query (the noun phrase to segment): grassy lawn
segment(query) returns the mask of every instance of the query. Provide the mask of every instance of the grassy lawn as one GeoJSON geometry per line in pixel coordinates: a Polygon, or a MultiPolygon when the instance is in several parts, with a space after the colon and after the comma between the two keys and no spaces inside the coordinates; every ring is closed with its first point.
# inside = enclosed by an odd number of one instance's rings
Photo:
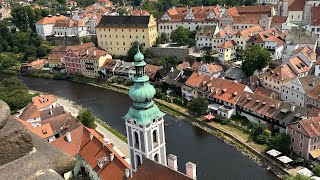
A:
{"type": "Polygon", "coordinates": [[[123,141],[127,143],[127,138],[123,135],[112,128],[106,124],[101,121],[102,120],[97,119],[96,122],[102,126],[110,132],[116,136],[123,141]]]}

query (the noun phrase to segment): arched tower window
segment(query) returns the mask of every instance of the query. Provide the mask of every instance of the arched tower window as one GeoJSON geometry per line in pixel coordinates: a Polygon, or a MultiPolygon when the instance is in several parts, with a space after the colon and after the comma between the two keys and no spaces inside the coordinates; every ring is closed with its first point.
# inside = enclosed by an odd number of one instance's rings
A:
{"type": "Polygon", "coordinates": [[[158,153],[154,155],[154,161],[159,162],[159,154],[158,153]]]}
{"type": "Polygon", "coordinates": [[[139,149],[139,136],[137,132],[135,130],[134,133],[134,144],[135,148],[139,149]]]}
{"type": "Polygon", "coordinates": [[[153,147],[157,146],[158,144],[157,130],[154,130],[152,134],[153,147]]]}
{"type": "Polygon", "coordinates": [[[137,166],[138,168],[141,164],[141,160],[139,155],[136,155],[137,162],[137,166]]]}

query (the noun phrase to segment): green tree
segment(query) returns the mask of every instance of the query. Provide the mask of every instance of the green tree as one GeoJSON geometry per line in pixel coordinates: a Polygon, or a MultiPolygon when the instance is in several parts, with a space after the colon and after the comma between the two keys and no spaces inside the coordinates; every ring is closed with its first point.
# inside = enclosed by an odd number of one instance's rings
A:
{"type": "Polygon", "coordinates": [[[191,111],[197,115],[203,115],[207,112],[208,108],[208,104],[209,104],[207,100],[206,99],[202,97],[199,97],[189,102],[187,106],[191,111]]]}
{"type": "Polygon", "coordinates": [[[312,170],[312,171],[314,174],[314,175],[319,177],[320,175],[320,165],[315,166],[312,170]]]}
{"type": "Polygon", "coordinates": [[[279,134],[278,134],[272,137],[271,138],[268,144],[268,148],[271,149],[276,149],[285,154],[288,154],[290,151],[289,147],[291,142],[290,143],[290,138],[287,134],[283,133],[279,134]]]}
{"type": "Polygon", "coordinates": [[[171,36],[170,37],[172,41],[179,44],[180,45],[186,45],[188,44],[188,40],[191,34],[191,31],[181,26],[179,26],[175,31],[174,29],[171,33],[171,36]]]}
{"type": "Polygon", "coordinates": [[[17,61],[15,61],[17,60],[13,58],[8,56],[0,56],[0,70],[2,69],[6,69],[15,65],[17,61]]]}
{"type": "Polygon", "coordinates": [[[254,71],[257,70],[261,70],[269,65],[271,62],[270,52],[266,49],[262,47],[259,45],[255,45],[245,50],[244,49],[243,58],[242,68],[245,73],[249,76],[253,75],[254,71]]]}
{"type": "Polygon", "coordinates": [[[24,107],[30,102],[31,102],[32,96],[27,88],[20,79],[19,79],[15,77],[11,77],[11,78],[4,78],[0,84],[0,99],[3,100],[10,106],[11,110],[13,113],[20,109],[24,107]]]}
{"type": "Polygon", "coordinates": [[[126,60],[129,61],[134,61],[134,57],[137,52],[138,44],[139,46],[139,48],[142,53],[143,51],[143,46],[141,43],[140,45],[138,41],[137,41],[133,42],[133,43],[130,49],[128,50],[126,60]]]}
{"type": "Polygon", "coordinates": [[[169,41],[169,40],[166,33],[162,32],[160,36],[158,36],[156,40],[156,44],[163,44],[169,41]]]}
{"type": "Polygon", "coordinates": [[[287,180],[313,180],[311,179],[313,178],[302,175],[290,176],[288,175],[286,176],[282,179],[287,180]]]}
{"type": "Polygon", "coordinates": [[[33,30],[35,30],[35,28],[34,24],[36,19],[35,20],[35,15],[33,10],[32,10],[31,6],[27,6],[15,5],[12,9],[11,16],[12,14],[12,22],[18,29],[22,31],[26,31],[30,29],[33,30]]]}
{"type": "Polygon", "coordinates": [[[85,126],[89,128],[94,129],[96,126],[95,121],[96,119],[92,112],[88,109],[85,108],[85,109],[80,110],[79,115],[77,117],[78,121],[82,123],[85,126]]]}

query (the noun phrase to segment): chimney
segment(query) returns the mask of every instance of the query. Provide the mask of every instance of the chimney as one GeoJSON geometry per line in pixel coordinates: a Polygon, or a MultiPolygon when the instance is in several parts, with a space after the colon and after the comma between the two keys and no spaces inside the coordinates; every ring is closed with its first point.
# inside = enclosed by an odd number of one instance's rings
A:
{"type": "Polygon", "coordinates": [[[316,79],[314,78],[312,82],[312,86],[315,87],[316,85],[316,79]]]}
{"type": "Polygon", "coordinates": [[[90,140],[94,139],[93,138],[93,134],[91,133],[88,135],[90,136],[90,140]]]}
{"type": "Polygon", "coordinates": [[[88,56],[89,54],[89,52],[87,48],[86,53],[88,56]]]}
{"type": "Polygon", "coordinates": [[[95,56],[96,56],[96,52],[95,49],[93,53],[94,55],[95,56]]]}
{"type": "Polygon", "coordinates": [[[292,103],[291,102],[290,109],[292,113],[295,109],[295,105],[292,103]]]}
{"type": "Polygon", "coordinates": [[[125,174],[126,178],[129,178],[130,174],[130,173],[129,169],[125,169],[125,174]]]}
{"type": "Polygon", "coordinates": [[[174,70],[173,66],[172,68],[171,66],[171,72],[175,71],[174,70]]]}
{"type": "Polygon", "coordinates": [[[114,153],[111,153],[110,156],[110,161],[113,161],[114,157],[114,153]]]}
{"type": "Polygon", "coordinates": [[[195,164],[191,162],[187,162],[186,165],[186,175],[191,178],[195,180],[196,178],[196,164],[195,164]]]}
{"type": "Polygon", "coordinates": [[[168,167],[176,171],[177,171],[178,168],[177,163],[177,156],[173,155],[174,154],[170,154],[167,156],[168,160],[168,167]]]}
{"type": "Polygon", "coordinates": [[[66,138],[67,142],[71,143],[70,142],[72,141],[71,137],[71,133],[69,132],[66,133],[66,138]]]}
{"type": "Polygon", "coordinates": [[[109,139],[105,137],[104,139],[103,137],[103,141],[107,144],[109,144],[109,139]]]}
{"type": "Polygon", "coordinates": [[[53,113],[52,108],[49,113],[51,116],[53,113]]]}

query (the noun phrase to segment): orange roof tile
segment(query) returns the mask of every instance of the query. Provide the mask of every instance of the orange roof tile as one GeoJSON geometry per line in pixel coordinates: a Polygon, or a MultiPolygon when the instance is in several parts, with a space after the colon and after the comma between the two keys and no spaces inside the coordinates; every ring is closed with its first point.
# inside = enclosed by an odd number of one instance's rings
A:
{"type": "Polygon", "coordinates": [[[258,32],[263,32],[263,30],[260,25],[258,25],[244,29],[241,30],[236,33],[236,35],[240,35],[247,41],[254,35],[260,33],[258,32]]]}
{"type": "Polygon", "coordinates": [[[186,69],[191,68],[190,65],[191,64],[187,61],[184,61],[184,62],[178,65],[177,64],[177,69],[186,69]]]}
{"type": "Polygon", "coordinates": [[[51,105],[53,103],[57,101],[57,98],[53,97],[55,96],[49,95],[39,95],[41,96],[36,96],[32,98],[32,100],[33,104],[38,108],[36,109],[41,109],[51,105]]]}
{"type": "Polygon", "coordinates": [[[161,67],[159,66],[148,64],[147,64],[145,68],[146,75],[150,78],[153,78],[157,72],[161,67]]]}
{"type": "Polygon", "coordinates": [[[256,15],[239,15],[241,16],[237,16],[233,17],[233,23],[236,24],[259,24],[260,16],[256,15]]]}
{"type": "Polygon", "coordinates": [[[288,62],[291,66],[289,67],[294,68],[295,71],[300,74],[300,73],[304,73],[309,71],[310,67],[306,64],[298,57],[294,57],[288,60],[290,61],[288,62]]]}
{"type": "Polygon", "coordinates": [[[310,25],[316,26],[320,25],[320,6],[316,6],[318,7],[312,7],[311,13],[312,11],[311,16],[310,25]]]}
{"type": "Polygon", "coordinates": [[[266,41],[270,41],[278,43],[277,44],[277,46],[283,45],[285,42],[284,40],[276,36],[270,36],[270,37],[266,39],[266,41]]]}
{"type": "Polygon", "coordinates": [[[207,75],[202,74],[200,76],[197,72],[193,72],[191,76],[189,77],[185,83],[186,85],[194,88],[199,86],[202,83],[200,82],[207,81],[211,78],[207,75]]]}
{"type": "Polygon", "coordinates": [[[32,125],[25,121],[17,118],[15,119],[19,121],[23,124],[28,128],[28,130],[32,132],[41,138],[46,139],[44,138],[48,138],[54,136],[53,130],[52,129],[50,125],[51,124],[45,124],[37,127],[33,127],[32,125]]]}
{"type": "Polygon", "coordinates": [[[307,120],[302,120],[298,122],[303,128],[307,133],[309,136],[310,137],[316,137],[320,136],[320,117],[313,117],[315,118],[305,119],[307,120]]]}
{"type": "Polygon", "coordinates": [[[293,79],[297,77],[295,74],[287,64],[283,64],[283,65],[278,66],[275,68],[276,69],[270,70],[264,73],[264,76],[273,77],[271,78],[277,79],[282,81],[287,80],[293,79]]]}
{"type": "Polygon", "coordinates": [[[86,26],[84,22],[80,20],[63,19],[58,19],[60,20],[56,20],[55,24],[54,22],[54,27],[70,27],[68,28],[75,27],[84,27],[86,26]]]}
{"type": "Polygon", "coordinates": [[[289,8],[288,6],[289,11],[302,11],[304,10],[305,0],[294,0],[289,6],[289,8]]]}
{"type": "Polygon", "coordinates": [[[268,89],[258,86],[254,92],[254,94],[260,95],[263,96],[271,97],[272,93],[274,93],[274,92],[268,89]]]}
{"type": "Polygon", "coordinates": [[[194,71],[198,71],[198,70],[202,64],[202,62],[200,62],[194,61],[191,67],[191,70],[194,71]]]}
{"type": "Polygon", "coordinates": [[[29,67],[38,66],[39,65],[48,63],[49,62],[45,59],[39,59],[34,61],[33,61],[26,65],[24,66],[31,66],[29,67]]]}
{"type": "Polygon", "coordinates": [[[281,25],[286,22],[287,22],[288,17],[286,16],[273,16],[271,22],[271,26],[280,25],[281,25]]]}
{"type": "Polygon", "coordinates": [[[308,46],[304,46],[304,47],[296,49],[297,50],[293,51],[293,55],[297,54],[301,52],[310,62],[311,60],[311,62],[316,60],[316,53],[308,46]]]}
{"type": "Polygon", "coordinates": [[[214,73],[223,71],[223,70],[222,66],[218,64],[214,64],[210,63],[211,64],[206,64],[207,67],[210,73],[214,73]]]}
{"type": "Polygon", "coordinates": [[[268,15],[266,16],[271,17],[272,7],[270,6],[237,6],[235,7],[229,8],[227,11],[229,15],[233,16],[246,15],[268,15]]]}
{"type": "Polygon", "coordinates": [[[53,24],[58,20],[62,20],[68,18],[62,15],[58,15],[58,16],[45,17],[40,20],[37,22],[35,23],[41,25],[49,24],[53,24]]]}
{"type": "Polygon", "coordinates": [[[150,16],[150,13],[146,10],[132,10],[131,13],[132,16],[150,16]]]}
{"type": "Polygon", "coordinates": [[[262,95],[254,94],[256,93],[243,92],[240,97],[236,104],[241,107],[244,108],[245,108],[251,111],[265,116],[270,118],[274,116],[276,108],[279,107],[282,102],[278,100],[262,95]]]}
{"type": "Polygon", "coordinates": [[[237,44],[234,40],[233,40],[229,40],[231,41],[227,41],[219,46],[217,47],[225,49],[227,48],[230,48],[238,45],[237,44]]]}

